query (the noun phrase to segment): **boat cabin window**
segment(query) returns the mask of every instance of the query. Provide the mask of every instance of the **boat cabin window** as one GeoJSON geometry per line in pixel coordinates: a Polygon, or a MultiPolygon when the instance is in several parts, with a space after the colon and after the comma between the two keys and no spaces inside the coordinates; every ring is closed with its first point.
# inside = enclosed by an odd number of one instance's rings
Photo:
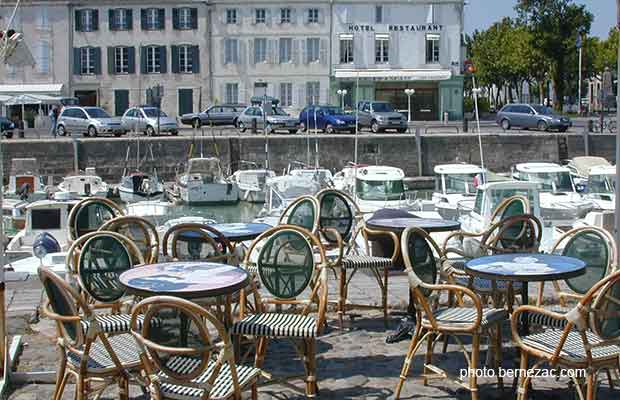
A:
{"type": "Polygon", "coordinates": [[[528,173],[522,173],[523,180],[539,183],[541,186],[541,190],[545,192],[573,192],[572,180],[568,171],[563,171],[561,172],[550,172],[528,173]]]}
{"type": "Polygon", "coordinates": [[[480,190],[478,190],[476,194],[476,196],[474,206],[474,212],[480,215],[482,214],[482,209],[483,201],[484,191],[480,190]]]}
{"type": "Polygon", "coordinates": [[[356,192],[358,197],[363,200],[376,201],[390,201],[402,199],[404,194],[404,186],[402,180],[390,180],[386,181],[366,180],[357,179],[356,186],[356,192]]]}
{"type": "Polygon", "coordinates": [[[490,210],[492,211],[505,199],[513,196],[520,195],[529,199],[530,205],[535,205],[535,192],[531,190],[525,189],[506,189],[494,189],[489,191],[490,203],[490,210]]]}
{"type": "Polygon", "coordinates": [[[588,181],[587,188],[587,192],[589,193],[610,194],[614,193],[615,184],[615,180],[613,175],[590,175],[588,181]]]}
{"type": "Polygon", "coordinates": [[[477,174],[451,174],[447,175],[444,175],[446,190],[446,194],[461,193],[474,193],[476,188],[475,182],[475,178],[477,174]]]}
{"type": "Polygon", "coordinates": [[[39,209],[37,210],[31,210],[31,225],[33,230],[59,230],[61,227],[61,209],[39,209]]]}

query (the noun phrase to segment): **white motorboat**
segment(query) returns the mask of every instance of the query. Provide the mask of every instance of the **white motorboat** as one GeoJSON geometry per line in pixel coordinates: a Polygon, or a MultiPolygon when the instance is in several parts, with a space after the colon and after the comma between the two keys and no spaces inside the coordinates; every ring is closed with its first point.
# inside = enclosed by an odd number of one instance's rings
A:
{"type": "Polygon", "coordinates": [[[32,202],[48,198],[48,196],[43,179],[39,172],[39,166],[36,158],[15,158],[11,160],[11,165],[8,188],[5,192],[5,198],[15,198],[32,202]]]}
{"type": "Polygon", "coordinates": [[[341,171],[335,174],[333,180],[335,188],[349,193],[355,200],[363,213],[371,213],[379,209],[387,208],[411,210],[415,210],[415,201],[406,194],[404,184],[404,171],[398,168],[386,166],[353,166],[346,167],[341,171]]]}
{"type": "Polygon", "coordinates": [[[157,225],[164,222],[168,218],[174,206],[172,203],[162,200],[146,200],[127,204],[125,207],[127,216],[131,216],[144,218],[157,225]]]}
{"type": "Polygon", "coordinates": [[[262,222],[273,226],[277,224],[279,217],[289,204],[299,197],[305,195],[314,195],[319,192],[321,188],[318,182],[311,178],[303,176],[297,176],[285,175],[267,179],[266,183],[267,193],[265,204],[258,217],[254,222],[262,222]]]}
{"type": "Polygon", "coordinates": [[[239,201],[239,190],[237,184],[226,180],[218,158],[213,157],[209,158],[193,158],[189,159],[186,171],[177,177],[176,182],[171,194],[182,202],[190,205],[203,204],[232,204],[239,201]]]}
{"type": "Polygon", "coordinates": [[[37,273],[39,266],[44,266],[50,269],[57,274],[63,276],[66,271],[66,260],[67,252],[58,252],[56,253],[51,253],[47,254],[41,259],[34,256],[29,257],[9,262],[10,263],[4,265],[5,271],[10,271],[18,273],[24,273],[35,276],[37,273]]]}
{"type": "Polygon", "coordinates": [[[332,173],[328,169],[320,168],[308,167],[304,168],[289,169],[288,175],[298,177],[304,177],[309,178],[315,180],[322,188],[333,187],[333,177],[332,173]]]}
{"type": "MultiPolygon", "coordinates": [[[[68,227],[68,215],[71,209],[79,201],[75,200],[60,201],[56,200],[41,200],[25,205],[25,227],[15,235],[6,248],[6,253],[7,261],[28,257],[32,255],[32,246],[35,239],[39,234],[46,232],[52,235],[59,243],[62,250],[67,250],[69,238],[68,227]]],[[[94,214],[88,218],[98,218],[94,214]]]]}
{"type": "Polygon", "coordinates": [[[435,179],[435,190],[432,196],[431,202],[437,212],[445,219],[456,220],[458,216],[457,211],[459,205],[472,207],[476,193],[477,186],[482,183],[484,170],[478,166],[470,164],[445,164],[434,167],[435,179]]]}
{"type": "Polygon", "coordinates": [[[586,189],[583,197],[593,202],[594,209],[615,211],[615,187],[616,167],[609,165],[607,166],[597,166],[590,168],[587,177],[586,189]]]}
{"type": "Polygon", "coordinates": [[[58,191],[54,193],[54,197],[60,199],[66,198],[70,196],[77,198],[81,198],[94,196],[99,197],[108,197],[109,188],[108,184],[100,177],[95,173],[95,168],[89,167],[82,173],[65,177],[62,182],[58,185],[58,191]]]}
{"type": "Polygon", "coordinates": [[[233,173],[230,180],[238,186],[239,194],[239,200],[254,203],[264,203],[266,196],[266,180],[275,177],[276,175],[274,171],[265,169],[250,169],[246,170],[239,170],[233,173]]]}
{"type": "Polygon", "coordinates": [[[583,189],[587,185],[590,169],[596,167],[606,167],[612,165],[605,158],[593,156],[583,156],[579,157],[575,157],[569,161],[566,166],[569,170],[572,176],[578,190],[581,186],[583,189]]]}
{"type": "Polygon", "coordinates": [[[163,199],[164,193],[164,187],[158,176],[156,171],[150,174],[140,171],[136,171],[129,173],[125,173],[122,178],[118,189],[121,201],[128,203],[133,203],[148,200],[150,201],[163,199]]]}
{"type": "Polygon", "coordinates": [[[550,223],[555,226],[571,226],[577,219],[582,218],[593,208],[593,203],[589,199],[585,199],[577,192],[569,169],[554,163],[541,162],[539,163],[527,163],[517,164],[513,170],[513,177],[518,180],[533,182],[539,184],[541,214],[544,221],[550,223]]]}

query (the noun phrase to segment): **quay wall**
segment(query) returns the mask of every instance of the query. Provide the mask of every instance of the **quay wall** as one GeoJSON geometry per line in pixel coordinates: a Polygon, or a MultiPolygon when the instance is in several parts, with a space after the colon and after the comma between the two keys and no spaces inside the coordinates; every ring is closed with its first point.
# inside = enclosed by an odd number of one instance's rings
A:
{"type": "MultiPolygon", "coordinates": [[[[6,140],[1,144],[6,177],[9,173],[11,158],[34,157],[39,161],[42,176],[54,176],[56,182],[74,170],[74,162],[77,149],[77,162],[79,169],[94,166],[102,177],[112,184],[118,182],[125,166],[135,169],[137,149],[139,144],[143,169],[149,169],[153,164],[165,179],[171,180],[186,160],[190,147],[194,145],[194,156],[200,155],[201,149],[204,156],[220,155],[224,165],[232,165],[235,170],[240,160],[253,161],[262,166],[265,158],[265,141],[263,136],[244,136],[232,135],[203,138],[181,137],[135,138],[103,138],[73,139],[69,138],[40,140],[22,139],[6,140]]],[[[434,134],[420,135],[419,147],[415,135],[372,135],[366,134],[358,136],[358,163],[398,166],[404,170],[407,176],[432,175],[434,166],[438,164],[456,162],[480,163],[478,135],[468,134],[434,134]]],[[[584,155],[586,146],[584,136],[580,134],[503,133],[482,135],[482,143],[485,165],[492,170],[506,173],[515,163],[530,161],[548,161],[557,162],[561,159],[584,155]]],[[[306,135],[294,135],[270,136],[269,141],[270,168],[280,173],[292,160],[307,162],[308,139],[306,135]]],[[[318,135],[319,161],[322,166],[337,171],[354,159],[355,135],[318,135]]],[[[588,138],[589,154],[602,156],[614,163],[615,134],[595,134],[588,138]]],[[[310,161],[314,163],[316,137],[310,137],[310,161]]]]}

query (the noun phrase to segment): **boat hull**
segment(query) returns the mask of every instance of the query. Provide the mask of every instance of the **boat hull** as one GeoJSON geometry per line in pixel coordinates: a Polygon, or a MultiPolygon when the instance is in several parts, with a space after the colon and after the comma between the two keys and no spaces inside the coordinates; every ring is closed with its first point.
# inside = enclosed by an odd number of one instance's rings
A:
{"type": "Polygon", "coordinates": [[[239,200],[239,191],[237,185],[226,183],[221,184],[215,183],[210,184],[203,184],[189,187],[185,186],[178,186],[178,196],[181,202],[186,204],[193,205],[218,204],[236,204],[239,200]]]}
{"type": "Polygon", "coordinates": [[[119,190],[119,195],[122,202],[129,203],[133,203],[148,200],[163,200],[164,192],[155,192],[148,194],[143,193],[139,193],[127,190],[121,187],[119,190]]]}
{"type": "Polygon", "coordinates": [[[239,188],[239,200],[242,201],[252,203],[264,203],[266,199],[266,194],[264,190],[248,189],[243,189],[239,188]]]}

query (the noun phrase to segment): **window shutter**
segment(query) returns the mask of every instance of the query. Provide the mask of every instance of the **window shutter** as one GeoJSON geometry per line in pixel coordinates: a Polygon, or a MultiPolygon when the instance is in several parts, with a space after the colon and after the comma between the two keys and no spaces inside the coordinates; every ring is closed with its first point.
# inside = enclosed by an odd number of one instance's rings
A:
{"type": "Polygon", "coordinates": [[[255,65],[256,61],[255,50],[255,42],[254,44],[255,39],[249,39],[248,43],[249,49],[249,64],[251,65],[255,65]]]}
{"type": "Polygon", "coordinates": [[[94,9],[96,10],[92,10],[92,23],[93,31],[98,31],[99,27],[99,19],[98,10],[94,9]]]}
{"type": "Polygon", "coordinates": [[[102,73],[101,47],[97,47],[93,49],[94,55],[94,74],[97,75],[101,75],[102,73]]]}
{"type": "Polygon", "coordinates": [[[247,62],[247,42],[242,40],[238,40],[238,49],[237,64],[246,64],[247,62]]]}
{"type": "Polygon", "coordinates": [[[309,60],[308,43],[308,39],[306,39],[301,41],[300,45],[302,58],[303,58],[303,63],[305,64],[309,64],[309,60]]]}
{"type": "Polygon", "coordinates": [[[141,74],[146,74],[147,72],[147,52],[146,47],[140,47],[140,70],[141,74]]]}
{"type": "Polygon", "coordinates": [[[159,30],[165,30],[165,9],[161,8],[163,9],[158,9],[158,26],[159,30]]]}
{"type": "Polygon", "coordinates": [[[135,47],[128,47],[128,73],[131,74],[135,74],[135,47]]]}
{"type": "Polygon", "coordinates": [[[299,59],[299,52],[300,54],[299,48],[300,44],[300,40],[297,39],[293,39],[291,47],[291,59],[293,64],[298,65],[300,60],[299,59]]]}
{"type": "Polygon", "coordinates": [[[266,52],[267,50],[266,58],[265,62],[274,64],[277,63],[277,54],[276,50],[278,46],[277,45],[277,40],[278,39],[274,40],[267,39],[266,41],[267,47],[266,52]]]}
{"type": "Polygon", "coordinates": [[[160,55],[160,61],[161,65],[160,70],[161,73],[167,73],[167,61],[166,50],[166,46],[161,46],[159,47],[160,55]]]}
{"type": "Polygon", "coordinates": [[[237,8],[236,10],[237,18],[237,25],[241,25],[242,24],[243,16],[243,11],[241,9],[237,8]]]}
{"type": "Polygon", "coordinates": [[[320,42],[320,46],[319,53],[320,61],[322,65],[326,65],[327,64],[327,60],[328,44],[326,39],[321,39],[320,42]]]}
{"type": "Polygon", "coordinates": [[[131,9],[126,9],[127,26],[127,30],[131,31],[132,29],[133,31],[133,10],[131,9]]]}
{"type": "Polygon", "coordinates": [[[177,8],[173,8],[172,11],[173,28],[174,30],[178,30],[179,28],[179,9],[177,8]]]}
{"type": "Polygon", "coordinates": [[[390,65],[395,66],[399,65],[399,47],[398,49],[399,41],[399,36],[397,32],[392,32],[390,36],[389,47],[389,61],[390,65]]]}
{"type": "Polygon", "coordinates": [[[108,73],[109,75],[113,75],[116,73],[115,68],[115,47],[108,47],[107,50],[107,55],[108,73]]]}
{"type": "Polygon", "coordinates": [[[364,58],[365,54],[364,49],[364,43],[363,37],[360,35],[354,37],[353,42],[353,57],[355,66],[361,66],[365,65],[364,58]]]}
{"type": "Polygon", "coordinates": [[[141,30],[146,30],[147,28],[147,10],[145,9],[141,9],[141,30]]]}
{"type": "Polygon", "coordinates": [[[82,32],[83,31],[82,22],[81,16],[82,14],[81,10],[75,10],[74,18],[75,20],[75,31],[80,32],[82,32]]]}
{"type": "Polygon", "coordinates": [[[196,45],[195,46],[191,46],[192,68],[192,73],[196,74],[200,73],[200,56],[199,47],[200,46],[196,45]]]}
{"type": "Polygon", "coordinates": [[[198,29],[198,23],[197,8],[192,8],[190,9],[191,15],[191,28],[195,30],[198,29]]]}
{"type": "Polygon", "coordinates": [[[291,24],[296,24],[297,22],[297,17],[296,10],[295,8],[291,8],[290,11],[290,18],[291,24]]]}
{"type": "Polygon", "coordinates": [[[73,74],[76,75],[80,75],[81,73],[81,52],[80,48],[73,48],[73,74]]]}
{"type": "Polygon", "coordinates": [[[115,12],[118,12],[113,9],[109,9],[108,11],[109,29],[111,31],[116,31],[118,28],[115,23],[115,12]]]}
{"type": "Polygon", "coordinates": [[[180,47],[172,45],[174,46],[171,46],[171,59],[172,57],[171,64],[171,69],[172,73],[177,73],[177,75],[180,71],[179,58],[179,48],[180,47]]]}
{"type": "Polygon", "coordinates": [[[222,40],[221,38],[221,61],[223,66],[227,65],[226,55],[227,49],[226,51],[226,46],[227,40],[232,40],[230,39],[223,38],[222,40]]]}
{"type": "Polygon", "coordinates": [[[321,25],[325,24],[325,13],[323,9],[321,8],[317,8],[318,12],[318,21],[321,25]]]}
{"type": "Polygon", "coordinates": [[[267,26],[271,26],[272,22],[272,12],[270,8],[266,8],[265,11],[265,23],[267,26]]]}

